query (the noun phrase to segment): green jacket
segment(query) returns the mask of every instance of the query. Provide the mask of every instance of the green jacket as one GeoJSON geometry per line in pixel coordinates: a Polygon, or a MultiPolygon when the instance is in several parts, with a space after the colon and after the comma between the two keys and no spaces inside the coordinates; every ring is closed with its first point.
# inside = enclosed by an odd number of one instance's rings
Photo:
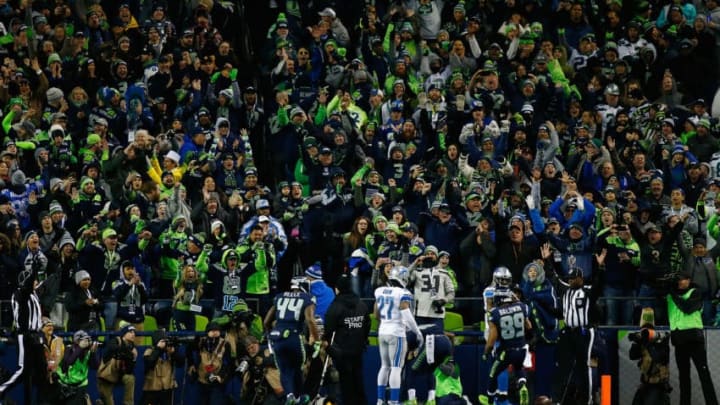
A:
{"type": "MultiPolygon", "coordinates": [[[[87,350],[85,354],[80,356],[73,363],[66,367],[67,371],[63,371],[63,364],[57,368],[57,372],[59,380],[62,384],[77,387],[84,387],[88,385],[88,377],[90,365],[90,361],[92,354],[90,350],[87,350]]],[[[80,350],[80,349],[73,346],[74,350],[80,350]]],[[[69,352],[66,352],[65,356],[68,356],[69,352]]]]}
{"type": "Polygon", "coordinates": [[[700,293],[696,288],[690,288],[681,295],[672,293],[666,296],[668,307],[668,314],[670,327],[671,331],[695,329],[703,329],[702,314],[703,305],[700,293]]]}
{"type": "Polygon", "coordinates": [[[160,267],[161,271],[161,279],[168,280],[176,280],[180,271],[182,263],[179,257],[181,253],[185,252],[187,243],[188,235],[183,232],[177,232],[173,230],[175,226],[171,226],[171,228],[161,234],[159,240],[161,247],[160,267]]]}
{"type": "MultiPolygon", "coordinates": [[[[449,395],[454,394],[460,397],[462,396],[463,390],[459,372],[459,367],[456,363],[454,366],[454,371],[451,375],[447,375],[441,371],[439,366],[435,369],[434,373],[436,384],[436,398],[441,398],[449,395]]],[[[449,362],[447,358],[444,362],[445,363],[449,362]]]]}
{"type": "Polygon", "coordinates": [[[250,240],[248,239],[237,247],[236,250],[240,259],[240,268],[247,266],[242,272],[250,272],[246,280],[245,293],[255,295],[270,294],[271,284],[277,281],[275,253],[272,243],[258,242],[250,245],[250,240]]]}

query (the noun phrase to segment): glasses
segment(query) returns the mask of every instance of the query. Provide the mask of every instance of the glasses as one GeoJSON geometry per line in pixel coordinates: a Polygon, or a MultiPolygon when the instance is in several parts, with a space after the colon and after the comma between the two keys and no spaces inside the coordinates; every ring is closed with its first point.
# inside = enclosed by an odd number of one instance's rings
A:
{"type": "Polygon", "coordinates": [[[27,81],[20,81],[19,83],[19,87],[20,86],[26,87],[24,86],[29,86],[29,82],[27,81]]]}

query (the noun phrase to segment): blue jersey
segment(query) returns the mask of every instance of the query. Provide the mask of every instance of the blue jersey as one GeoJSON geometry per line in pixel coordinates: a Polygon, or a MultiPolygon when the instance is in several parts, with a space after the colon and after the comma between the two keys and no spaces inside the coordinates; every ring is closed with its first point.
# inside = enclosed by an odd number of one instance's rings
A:
{"type": "Polygon", "coordinates": [[[498,332],[498,340],[500,347],[505,349],[510,348],[519,348],[525,345],[525,322],[528,316],[528,310],[526,305],[519,302],[514,303],[493,308],[490,313],[491,321],[496,325],[498,332]]]}
{"type": "Polygon", "coordinates": [[[284,292],[279,294],[274,298],[274,302],[276,322],[275,330],[290,330],[301,331],[305,320],[305,309],[310,305],[314,304],[312,297],[306,292],[284,292]]]}

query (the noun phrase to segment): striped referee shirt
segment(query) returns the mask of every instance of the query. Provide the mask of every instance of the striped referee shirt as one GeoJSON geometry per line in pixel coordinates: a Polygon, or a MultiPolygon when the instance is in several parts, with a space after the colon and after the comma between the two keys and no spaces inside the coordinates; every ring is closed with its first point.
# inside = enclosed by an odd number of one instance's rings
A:
{"type": "Polygon", "coordinates": [[[14,319],[17,330],[21,333],[29,331],[40,331],[42,327],[42,314],[41,307],[38,296],[34,291],[27,295],[20,291],[16,291],[12,297],[12,307],[14,319]]]}
{"type": "Polygon", "coordinates": [[[583,288],[579,288],[577,289],[567,289],[564,293],[562,298],[563,308],[563,315],[565,323],[568,327],[574,328],[583,327],[589,327],[590,291],[583,288]]]}

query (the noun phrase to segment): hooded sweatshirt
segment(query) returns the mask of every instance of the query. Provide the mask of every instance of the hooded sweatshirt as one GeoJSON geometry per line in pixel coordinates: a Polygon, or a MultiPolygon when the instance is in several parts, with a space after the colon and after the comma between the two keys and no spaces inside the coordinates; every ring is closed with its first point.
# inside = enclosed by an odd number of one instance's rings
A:
{"type": "Polygon", "coordinates": [[[559,336],[559,332],[558,321],[556,315],[559,308],[559,304],[557,300],[557,295],[551,282],[545,278],[545,272],[543,266],[537,263],[530,263],[524,269],[521,284],[523,296],[527,303],[533,328],[539,335],[540,339],[547,343],[551,343],[556,342],[559,336]],[[535,280],[531,281],[528,276],[528,272],[532,267],[536,268],[538,274],[535,280]]]}
{"type": "Polygon", "coordinates": [[[135,324],[144,322],[144,305],[148,299],[148,294],[144,284],[141,282],[136,285],[132,284],[130,280],[126,279],[121,265],[119,269],[119,279],[113,282],[113,297],[118,301],[117,319],[126,321],[135,324]]]}

